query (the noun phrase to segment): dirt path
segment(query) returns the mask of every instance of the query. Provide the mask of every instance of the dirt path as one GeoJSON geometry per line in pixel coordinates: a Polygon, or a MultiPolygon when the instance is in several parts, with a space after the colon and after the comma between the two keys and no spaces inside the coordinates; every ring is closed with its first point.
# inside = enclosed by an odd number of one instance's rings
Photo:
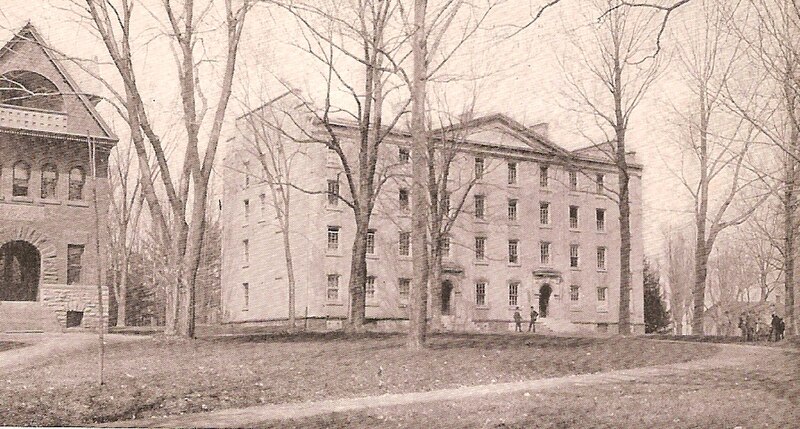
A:
{"type": "Polygon", "coordinates": [[[437,401],[464,400],[481,396],[530,391],[534,392],[556,388],[627,382],[691,372],[730,367],[740,367],[783,351],[765,347],[737,345],[720,345],[720,353],[710,358],[683,363],[544,379],[454,388],[431,391],[350,398],[298,403],[266,405],[224,410],[165,418],[116,422],[112,427],[250,427],[276,420],[293,419],[331,413],[437,401]]]}
{"type": "MultiPolygon", "coordinates": [[[[0,352],[0,375],[6,372],[17,371],[40,363],[50,358],[74,351],[84,349],[96,345],[98,341],[97,335],[92,333],[26,333],[22,334],[0,334],[0,341],[18,342],[27,345],[0,352]]],[[[138,337],[107,334],[105,338],[106,344],[114,342],[131,341],[139,339],[138,337]]]]}

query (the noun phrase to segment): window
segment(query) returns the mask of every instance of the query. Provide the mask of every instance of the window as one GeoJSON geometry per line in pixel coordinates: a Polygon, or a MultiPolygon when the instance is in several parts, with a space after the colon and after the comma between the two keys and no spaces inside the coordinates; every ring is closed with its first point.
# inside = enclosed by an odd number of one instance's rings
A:
{"type": "Polygon", "coordinates": [[[398,278],[398,290],[401,303],[402,302],[407,302],[410,294],[410,289],[411,279],[407,278],[398,278]]]}
{"type": "Polygon", "coordinates": [[[573,268],[577,268],[579,265],[579,246],[575,244],[571,244],[573,245],[570,245],[570,267],[573,268]]]}
{"type": "Polygon", "coordinates": [[[243,249],[243,253],[244,265],[248,267],[250,259],[249,245],[249,241],[250,240],[246,239],[242,241],[243,249]]]}
{"type": "Polygon", "coordinates": [[[477,195],[474,197],[475,207],[475,219],[485,219],[485,196],[481,195],[477,195]]]}
{"type": "Polygon", "coordinates": [[[367,231],[366,240],[366,253],[369,255],[374,255],[375,253],[375,237],[376,231],[373,229],[371,229],[367,231]]]}
{"type": "Polygon", "coordinates": [[[604,193],[604,175],[602,174],[597,174],[596,177],[596,191],[599,195],[600,194],[604,193]]]}
{"type": "Polygon", "coordinates": [[[474,168],[475,172],[475,179],[478,180],[482,179],[484,174],[484,159],[482,158],[475,158],[475,164],[474,168]]]}
{"type": "Polygon", "coordinates": [[[327,164],[334,164],[338,163],[339,159],[338,153],[337,153],[335,149],[329,147],[327,151],[326,160],[327,164]]]}
{"type": "Polygon", "coordinates": [[[450,195],[449,193],[445,193],[441,198],[440,203],[441,211],[444,216],[449,216],[450,208],[450,195]]]}
{"type": "Polygon", "coordinates": [[[401,164],[405,164],[409,163],[410,159],[410,152],[408,148],[399,148],[399,163],[401,164]]]}
{"type": "Polygon", "coordinates": [[[573,285],[571,286],[570,287],[570,301],[575,302],[579,301],[579,286],[573,285]]]}
{"type": "Polygon", "coordinates": [[[569,209],[569,225],[570,229],[578,229],[579,225],[578,212],[578,207],[576,206],[570,206],[569,209]]]}
{"type": "Polygon", "coordinates": [[[249,222],[250,212],[250,203],[249,199],[245,199],[243,202],[244,210],[244,219],[245,223],[249,222]]]}
{"type": "Polygon", "coordinates": [[[408,232],[399,232],[399,252],[400,256],[410,256],[411,252],[410,233],[408,232]]]}
{"type": "Polygon", "coordinates": [[[27,197],[29,191],[30,165],[22,161],[20,161],[14,164],[12,175],[13,173],[13,183],[12,196],[27,197]]]}
{"type": "Polygon", "coordinates": [[[578,179],[577,172],[573,171],[569,171],[569,186],[571,191],[577,191],[578,189],[578,179]]]}
{"type": "Polygon", "coordinates": [[[246,188],[250,186],[250,172],[249,163],[250,162],[247,161],[243,162],[244,178],[244,187],[246,188]]]}
{"type": "Polygon", "coordinates": [[[334,301],[334,302],[339,300],[339,274],[327,274],[327,282],[326,297],[328,301],[334,301]]]}
{"type": "Polygon", "coordinates": [[[81,283],[82,260],[82,256],[84,252],[84,245],[68,244],[67,253],[67,285],[76,284],[81,283]]]}
{"type": "Polygon", "coordinates": [[[85,173],[82,167],[76,166],[71,169],[69,173],[69,187],[68,200],[83,200],[83,193],[82,193],[85,182],[85,173]]]}
{"type": "Polygon", "coordinates": [[[266,195],[262,193],[262,194],[259,195],[260,207],[261,217],[263,220],[266,216],[266,206],[267,204],[266,199],[266,195]]]}
{"type": "Polygon", "coordinates": [[[549,184],[549,178],[548,173],[549,175],[549,170],[548,166],[540,166],[540,187],[545,188],[547,188],[549,184]]]}
{"type": "Polygon", "coordinates": [[[376,281],[376,277],[374,276],[369,276],[366,278],[365,289],[365,293],[366,299],[374,299],[376,290],[375,289],[376,281]]]}
{"type": "Polygon", "coordinates": [[[597,300],[600,302],[605,302],[607,297],[607,287],[598,287],[597,290],[597,300]]]}
{"type": "Polygon", "coordinates": [[[486,306],[486,282],[477,282],[476,285],[476,306],[486,306]]]}
{"type": "Polygon", "coordinates": [[[446,258],[450,256],[450,237],[447,235],[445,235],[441,237],[440,242],[440,252],[442,256],[446,258]]]}
{"type": "Polygon", "coordinates": [[[247,311],[249,307],[249,303],[250,299],[249,294],[249,283],[244,282],[246,283],[242,283],[243,291],[243,306],[242,311],[247,311]]]}
{"type": "Polygon", "coordinates": [[[41,190],[41,198],[46,199],[52,199],[56,198],[56,194],[58,177],[58,173],[55,165],[50,163],[42,165],[41,190]]]}
{"type": "Polygon", "coordinates": [[[515,239],[508,241],[508,263],[515,264],[519,263],[519,259],[518,248],[519,241],[515,239]]]}
{"type": "Polygon", "coordinates": [[[508,165],[508,184],[512,185],[517,183],[517,164],[514,162],[509,162],[508,165]]]}
{"type": "Polygon", "coordinates": [[[516,199],[512,199],[508,201],[508,220],[513,222],[517,221],[517,203],[518,201],[516,199]]]}
{"type": "Polygon", "coordinates": [[[601,209],[600,208],[596,209],[596,222],[597,232],[601,232],[605,231],[605,209],[601,209]]]}
{"type": "Polygon", "coordinates": [[[486,237],[475,237],[475,259],[479,261],[485,260],[486,244],[486,237]]]}
{"type": "Polygon", "coordinates": [[[550,203],[548,202],[540,202],[540,224],[543,225],[549,225],[550,223],[550,218],[549,213],[550,203]]]}
{"type": "Polygon", "coordinates": [[[598,247],[597,250],[597,269],[600,270],[606,270],[606,248],[604,247],[598,247]]]}
{"type": "Polygon", "coordinates": [[[338,195],[340,190],[339,188],[339,184],[338,180],[330,180],[330,178],[327,182],[327,202],[329,206],[334,207],[338,206],[339,199],[338,195]]]}
{"type": "Polygon", "coordinates": [[[405,212],[409,211],[409,193],[407,189],[403,188],[399,189],[399,206],[401,211],[405,212]]]}
{"type": "Polygon", "coordinates": [[[518,302],[519,282],[511,282],[508,286],[508,300],[509,306],[517,306],[518,302]]]}
{"type": "Polygon", "coordinates": [[[540,263],[546,265],[550,264],[551,259],[550,250],[550,244],[552,243],[546,242],[541,242],[540,245],[540,263]]]}
{"type": "Polygon", "coordinates": [[[328,226],[327,233],[327,250],[334,251],[338,250],[339,246],[339,234],[340,228],[337,226],[328,226]]]}

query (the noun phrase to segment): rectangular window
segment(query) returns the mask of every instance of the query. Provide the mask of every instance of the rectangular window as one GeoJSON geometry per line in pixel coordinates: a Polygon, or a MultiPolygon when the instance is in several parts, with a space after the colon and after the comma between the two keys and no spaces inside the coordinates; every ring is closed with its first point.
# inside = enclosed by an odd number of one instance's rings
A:
{"type": "Polygon", "coordinates": [[[244,210],[244,219],[245,223],[249,222],[250,214],[250,203],[249,199],[245,199],[243,202],[244,210]]]}
{"type": "Polygon", "coordinates": [[[400,164],[405,164],[409,163],[410,159],[410,150],[407,148],[399,148],[399,155],[398,159],[400,164]]]}
{"type": "Polygon", "coordinates": [[[604,175],[602,174],[597,174],[596,177],[596,191],[599,195],[600,194],[604,193],[605,189],[604,182],[604,175]]]}
{"type": "Polygon", "coordinates": [[[262,194],[259,195],[260,205],[261,218],[265,220],[266,214],[266,206],[267,204],[266,199],[266,195],[262,193],[262,194]]]}
{"type": "Polygon", "coordinates": [[[570,287],[570,301],[575,302],[579,301],[579,286],[573,285],[571,286],[570,287]]]}
{"type": "Polygon", "coordinates": [[[540,187],[543,188],[547,188],[549,185],[549,170],[548,166],[540,166],[540,187]]]}
{"type": "Polygon", "coordinates": [[[597,269],[600,270],[606,270],[606,248],[604,247],[598,247],[597,250],[597,269]]]}
{"type": "Polygon", "coordinates": [[[517,221],[517,205],[518,201],[515,199],[510,199],[512,200],[508,200],[508,220],[513,222],[517,221]]]}
{"type": "Polygon", "coordinates": [[[519,242],[515,239],[508,241],[508,263],[515,264],[519,263],[519,259],[518,248],[519,242]]]}
{"type": "Polygon", "coordinates": [[[326,158],[326,162],[329,164],[335,164],[339,162],[339,158],[338,154],[335,149],[331,148],[328,148],[326,158]]]}
{"type": "Polygon", "coordinates": [[[243,263],[245,266],[249,266],[250,256],[249,241],[250,240],[246,239],[242,241],[243,249],[243,259],[244,259],[243,263]]]}
{"type": "Polygon", "coordinates": [[[475,219],[485,219],[485,196],[481,195],[474,195],[475,211],[475,219]]]}
{"type": "Polygon", "coordinates": [[[338,206],[339,200],[339,194],[340,190],[339,185],[339,180],[330,180],[330,178],[327,182],[327,202],[329,206],[334,207],[338,206]]]}
{"type": "Polygon", "coordinates": [[[367,231],[366,242],[366,253],[369,255],[374,255],[375,253],[375,239],[376,231],[373,229],[371,229],[367,231]]]}
{"type": "Polygon", "coordinates": [[[84,250],[84,245],[68,244],[67,255],[67,285],[76,284],[81,283],[82,257],[84,250]]]}
{"type": "Polygon", "coordinates": [[[550,203],[548,202],[540,202],[540,224],[543,225],[548,225],[550,224],[550,220],[549,211],[550,203]]]}
{"type": "Polygon", "coordinates": [[[476,181],[477,180],[479,180],[483,178],[484,170],[484,159],[482,158],[475,158],[474,173],[476,181]]]}
{"type": "Polygon", "coordinates": [[[569,224],[570,229],[578,229],[579,225],[578,208],[577,206],[570,206],[569,209],[569,224]]]}
{"type": "Polygon", "coordinates": [[[597,290],[597,300],[600,302],[605,302],[607,297],[607,287],[598,287],[597,290]]]}
{"type": "Polygon", "coordinates": [[[398,278],[398,290],[401,303],[403,302],[407,302],[410,294],[410,289],[411,279],[407,278],[398,278]]]}
{"type": "Polygon", "coordinates": [[[340,228],[337,226],[328,226],[327,233],[327,250],[334,251],[338,250],[339,246],[339,236],[340,228]]]}
{"type": "Polygon", "coordinates": [[[509,306],[517,306],[518,302],[519,282],[511,282],[508,287],[508,300],[509,306]]]}
{"type": "Polygon", "coordinates": [[[476,285],[476,306],[486,306],[486,282],[477,282],[476,285]]]}
{"type": "Polygon", "coordinates": [[[411,252],[410,233],[408,232],[399,232],[399,252],[400,256],[410,256],[411,252]]]}
{"type": "Polygon", "coordinates": [[[447,235],[441,237],[440,242],[440,252],[442,256],[446,258],[450,256],[450,237],[447,235]]]}
{"type": "Polygon", "coordinates": [[[570,245],[570,267],[573,268],[577,268],[579,265],[579,246],[575,244],[571,244],[573,245],[570,245]]]}
{"type": "Polygon", "coordinates": [[[374,276],[369,276],[366,278],[365,289],[365,293],[366,299],[374,299],[376,291],[375,287],[376,283],[376,277],[374,276]]]}
{"type": "Polygon", "coordinates": [[[246,188],[250,186],[250,176],[251,178],[250,170],[250,166],[248,161],[243,162],[244,178],[244,187],[246,188]]]}
{"type": "Polygon", "coordinates": [[[334,302],[339,300],[339,274],[327,274],[327,286],[326,297],[328,301],[334,301],[334,302]]]}
{"type": "Polygon", "coordinates": [[[596,209],[596,222],[597,232],[601,232],[605,231],[605,209],[601,209],[600,208],[596,209]]]}
{"type": "Polygon", "coordinates": [[[450,208],[450,195],[449,193],[445,193],[441,198],[440,202],[440,206],[442,214],[445,218],[449,216],[450,208]]]}
{"type": "Polygon", "coordinates": [[[509,162],[508,165],[508,184],[512,185],[517,183],[517,164],[514,162],[509,162]]]}
{"type": "Polygon", "coordinates": [[[551,258],[550,252],[550,248],[551,242],[540,242],[540,263],[544,265],[550,264],[551,258]]]}
{"type": "Polygon", "coordinates": [[[569,186],[571,191],[577,191],[578,189],[578,179],[577,172],[575,171],[569,171],[569,186]]]}
{"type": "Polygon", "coordinates": [[[486,237],[475,237],[475,259],[479,261],[485,260],[486,242],[486,237]]]}
{"type": "Polygon", "coordinates": [[[399,189],[399,207],[402,212],[406,212],[409,211],[410,204],[409,199],[409,193],[407,189],[403,188],[399,189]]]}
{"type": "Polygon", "coordinates": [[[246,312],[249,308],[249,303],[250,299],[249,292],[249,283],[244,282],[246,283],[242,283],[243,291],[243,306],[242,310],[246,312]]]}

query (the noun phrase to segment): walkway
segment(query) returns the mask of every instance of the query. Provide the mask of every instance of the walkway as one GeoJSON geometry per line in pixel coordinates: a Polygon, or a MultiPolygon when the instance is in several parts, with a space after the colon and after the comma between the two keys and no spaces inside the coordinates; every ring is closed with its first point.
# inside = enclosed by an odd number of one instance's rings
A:
{"type": "Polygon", "coordinates": [[[484,396],[569,387],[575,387],[635,381],[655,377],[667,376],[690,372],[742,366],[780,351],[766,347],[739,345],[720,345],[721,351],[715,357],[683,363],[544,379],[453,388],[431,391],[328,400],[311,402],[263,405],[237,409],[230,409],[165,418],[146,419],[113,423],[112,427],[244,427],[257,426],[273,420],[294,419],[323,414],[428,402],[462,400],[484,396]]]}

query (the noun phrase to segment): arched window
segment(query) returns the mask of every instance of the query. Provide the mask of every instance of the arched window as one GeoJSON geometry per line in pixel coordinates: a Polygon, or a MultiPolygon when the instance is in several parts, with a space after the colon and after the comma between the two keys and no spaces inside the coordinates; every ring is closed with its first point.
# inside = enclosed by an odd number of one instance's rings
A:
{"type": "Polygon", "coordinates": [[[29,193],[30,165],[23,161],[18,161],[13,168],[13,183],[12,196],[27,197],[29,193]]]}
{"type": "Polygon", "coordinates": [[[85,182],[85,173],[82,167],[76,166],[71,169],[69,173],[69,191],[68,200],[83,200],[83,189],[85,182]]]}
{"type": "Polygon", "coordinates": [[[5,73],[0,78],[0,103],[18,106],[48,110],[59,111],[63,111],[63,98],[55,84],[41,74],[30,71],[20,70],[16,70],[5,73]]]}
{"type": "Polygon", "coordinates": [[[52,199],[56,198],[58,176],[58,172],[55,165],[51,163],[47,163],[42,166],[41,187],[41,198],[46,199],[52,199]]]}

